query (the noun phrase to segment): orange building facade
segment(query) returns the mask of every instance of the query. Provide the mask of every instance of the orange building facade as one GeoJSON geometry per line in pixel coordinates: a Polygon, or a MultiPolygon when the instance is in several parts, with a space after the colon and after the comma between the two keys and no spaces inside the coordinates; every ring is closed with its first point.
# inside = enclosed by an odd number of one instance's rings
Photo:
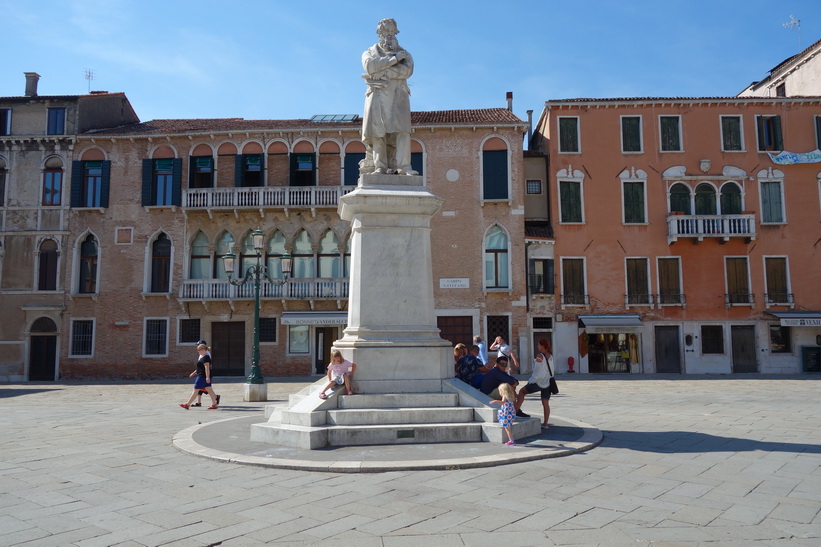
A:
{"type": "Polygon", "coordinates": [[[821,333],[821,165],[815,151],[821,139],[821,98],[698,98],[582,99],[546,101],[531,146],[548,156],[549,221],[554,233],[553,265],[556,311],[553,338],[557,369],[566,371],[571,358],[578,372],[783,373],[818,371],[821,333]]]}

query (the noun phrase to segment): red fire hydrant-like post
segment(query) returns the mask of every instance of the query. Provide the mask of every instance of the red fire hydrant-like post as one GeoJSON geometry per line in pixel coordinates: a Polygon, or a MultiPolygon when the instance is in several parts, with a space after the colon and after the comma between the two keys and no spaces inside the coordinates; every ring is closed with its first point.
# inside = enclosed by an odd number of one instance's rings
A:
{"type": "Polygon", "coordinates": [[[569,358],[568,356],[568,373],[574,373],[574,357],[570,356],[569,358]]]}

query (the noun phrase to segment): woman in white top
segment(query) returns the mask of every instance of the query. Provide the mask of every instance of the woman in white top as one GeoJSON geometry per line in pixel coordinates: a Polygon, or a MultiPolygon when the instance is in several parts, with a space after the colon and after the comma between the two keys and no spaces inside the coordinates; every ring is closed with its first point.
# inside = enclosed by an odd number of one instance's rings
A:
{"type": "Polygon", "coordinates": [[[542,425],[542,429],[547,429],[550,412],[549,400],[552,394],[549,389],[551,376],[553,378],[553,361],[550,343],[544,339],[540,339],[538,345],[537,355],[534,359],[534,365],[533,372],[528,382],[518,393],[516,405],[517,409],[520,408],[527,394],[540,391],[544,414],[542,425]]]}

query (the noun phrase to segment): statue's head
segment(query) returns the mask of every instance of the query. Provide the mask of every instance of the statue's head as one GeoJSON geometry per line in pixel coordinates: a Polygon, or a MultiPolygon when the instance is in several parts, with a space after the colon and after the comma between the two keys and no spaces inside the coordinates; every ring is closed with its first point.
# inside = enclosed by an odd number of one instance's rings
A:
{"type": "Polygon", "coordinates": [[[385,36],[394,36],[399,33],[396,22],[393,18],[386,18],[379,21],[376,32],[380,37],[385,36]]]}

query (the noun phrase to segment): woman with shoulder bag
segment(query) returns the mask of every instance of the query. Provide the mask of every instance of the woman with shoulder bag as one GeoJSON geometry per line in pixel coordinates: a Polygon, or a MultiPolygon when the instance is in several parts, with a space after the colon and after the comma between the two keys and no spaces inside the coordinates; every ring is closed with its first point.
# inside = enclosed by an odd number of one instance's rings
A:
{"type": "Polygon", "coordinates": [[[527,384],[519,391],[516,403],[516,408],[520,409],[526,395],[533,392],[539,391],[543,407],[544,415],[543,421],[541,425],[542,429],[548,429],[548,422],[550,414],[550,407],[549,402],[551,395],[550,384],[553,377],[553,362],[550,343],[544,339],[540,339],[538,345],[537,355],[534,359],[533,372],[527,384]]]}

